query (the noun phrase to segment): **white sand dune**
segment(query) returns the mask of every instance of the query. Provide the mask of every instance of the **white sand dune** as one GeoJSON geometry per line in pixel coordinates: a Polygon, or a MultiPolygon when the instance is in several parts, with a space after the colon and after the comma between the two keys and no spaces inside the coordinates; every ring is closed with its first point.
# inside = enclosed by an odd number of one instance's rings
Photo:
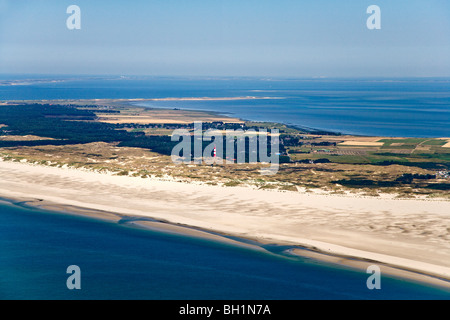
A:
{"type": "Polygon", "coordinates": [[[407,200],[384,197],[378,198],[264,190],[258,190],[242,187],[224,187],[110,175],[74,169],[37,166],[25,163],[0,161],[0,198],[40,199],[61,205],[81,207],[127,215],[146,216],[167,221],[171,223],[186,225],[257,240],[261,242],[298,245],[320,251],[346,257],[356,257],[415,271],[443,278],[450,279],[450,202],[443,200],[407,200]]]}

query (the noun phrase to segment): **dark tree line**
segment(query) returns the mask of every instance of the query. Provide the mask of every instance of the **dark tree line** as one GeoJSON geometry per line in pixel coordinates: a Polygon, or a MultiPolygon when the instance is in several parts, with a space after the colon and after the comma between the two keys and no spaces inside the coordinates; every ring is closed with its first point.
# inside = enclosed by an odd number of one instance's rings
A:
{"type": "MultiPolygon", "coordinates": [[[[171,155],[173,149],[179,141],[171,141],[171,136],[147,136],[140,132],[128,132],[124,130],[117,130],[116,125],[94,121],[98,118],[93,111],[80,109],[70,105],[52,105],[29,104],[25,105],[9,105],[0,107],[0,123],[8,126],[0,129],[0,134],[17,135],[35,135],[59,140],[15,141],[0,141],[0,147],[80,144],[95,142],[119,142],[118,146],[145,148],[164,155],[171,155]]],[[[202,150],[211,142],[202,141],[202,150]]],[[[237,139],[233,146],[236,156],[237,150],[237,139]]],[[[280,144],[280,153],[285,153],[284,147],[280,144]]],[[[281,157],[281,162],[288,161],[288,157],[281,157]]],[[[226,146],[224,141],[223,149],[225,154],[226,146]]],[[[246,162],[250,153],[246,152],[246,162]]],[[[194,142],[192,138],[192,151],[194,142]]],[[[267,141],[270,143],[270,136],[267,141]]],[[[248,140],[246,144],[248,149],[248,140]]]]}
{"type": "Polygon", "coordinates": [[[99,122],[94,122],[97,118],[94,112],[87,110],[81,110],[72,106],[31,104],[29,105],[18,105],[4,106],[0,107],[0,123],[7,125],[7,127],[0,130],[10,135],[33,135],[51,138],[61,140],[19,141],[1,141],[0,146],[18,146],[78,144],[97,142],[118,142],[123,146],[133,146],[151,149],[157,152],[167,154],[167,137],[170,142],[170,137],[150,136],[144,136],[139,132],[134,133],[123,130],[116,130],[115,126],[111,124],[99,122]]]}

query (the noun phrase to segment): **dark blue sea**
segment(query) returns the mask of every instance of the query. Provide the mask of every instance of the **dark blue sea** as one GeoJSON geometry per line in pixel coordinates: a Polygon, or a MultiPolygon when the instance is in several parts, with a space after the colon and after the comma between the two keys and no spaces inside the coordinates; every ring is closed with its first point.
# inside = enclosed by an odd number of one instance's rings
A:
{"type": "Polygon", "coordinates": [[[0,100],[67,99],[119,98],[220,97],[235,97],[248,96],[273,98],[268,100],[210,101],[168,101],[146,102],[141,105],[153,107],[207,110],[228,114],[249,120],[280,122],[297,126],[360,135],[416,137],[450,137],[450,78],[376,79],[290,79],[264,78],[192,78],[105,76],[91,77],[67,76],[42,76],[30,75],[12,76],[2,75],[0,79],[0,100]]]}
{"type": "Polygon", "coordinates": [[[0,299],[166,299],[173,300],[184,299],[301,299],[450,299],[450,291],[393,278],[382,275],[380,290],[369,290],[365,284],[369,275],[363,272],[340,268],[304,258],[292,257],[185,236],[145,230],[127,225],[64,214],[54,213],[2,203],[0,209],[0,299]],[[66,283],[69,276],[66,272],[69,265],[77,265],[80,269],[80,289],[68,290],[66,283]]]}

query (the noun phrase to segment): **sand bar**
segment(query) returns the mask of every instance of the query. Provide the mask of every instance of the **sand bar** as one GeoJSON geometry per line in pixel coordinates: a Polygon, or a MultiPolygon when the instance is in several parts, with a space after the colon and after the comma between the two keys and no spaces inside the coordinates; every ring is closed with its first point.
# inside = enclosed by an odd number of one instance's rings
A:
{"type": "Polygon", "coordinates": [[[432,276],[429,280],[450,287],[450,202],[443,200],[425,200],[364,197],[267,190],[257,190],[246,187],[225,187],[121,176],[116,176],[75,169],[38,166],[25,163],[0,161],[0,197],[15,199],[39,199],[40,205],[49,203],[62,209],[79,208],[104,212],[105,217],[129,216],[148,217],[181,226],[195,227],[207,232],[217,232],[253,240],[263,243],[288,244],[310,250],[293,249],[293,252],[302,253],[311,252],[325,254],[338,262],[349,261],[354,258],[374,264],[380,264],[393,267],[397,270],[407,270],[432,276]]]}
{"type": "Polygon", "coordinates": [[[384,144],[384,142],[380,142],[364,141],[345,141],[341,143],[339,143],[339,146],[383,146],[384,144]]]}

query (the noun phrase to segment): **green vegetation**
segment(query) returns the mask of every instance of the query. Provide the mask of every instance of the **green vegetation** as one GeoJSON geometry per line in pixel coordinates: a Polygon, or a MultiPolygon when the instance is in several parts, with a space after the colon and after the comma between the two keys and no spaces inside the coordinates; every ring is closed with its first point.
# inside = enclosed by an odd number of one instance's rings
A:
{"type": "Polygon", "coordinates": [[[424,145],[437,146],[441,146],[446,144],[448,142],[445,140],[435,139],[431,139],[426,141],[422,144],[424,145]]]}
{"type": "MultiPolygon", "coordinates": [[[[0,107],[0,118],[7,128],[0,128],[0,134],[17,135],[32,135],[48,137],[56,140],[18,141],[0,141],[0,147],[59,145],[79,144],[97,142],[118,142],[118,147],[135,147],[149,149],[164,155],[170,155],[178,141],[171,141],[170,135],[146,135],[143,128],[146,125],[121,124],[121,125],[105,123],[96,121],[97,117],[92,110],[92,106],[88,109],[81,108],[70,105],[52,105],[31,104],[27,105],[9,105],[0,107]],[[117,128],[126,126],[132,130],[128,131],[117,128]]],[[[220,122],[204,124],[204,129],[217,128],[241,127],[241,124],[226,124],[220,122]]],[[[178,124],[170,124],[171,127],[193,129],[193,124],[186,125],[178,124]]],[[[202,150],[212,142],[202,141],[202,150]]],[[[237,137],[234,142],[234,154],[237,154],[237,137]]],[[[249,152],[245,152],[245,162],[249,162],[249,152]]],[[[226,142],[224,138],[222,149],[226,152],[226,142]]],[[[249,137],[246,137],[246,145],[249,149],[249,137]]],[[[289,161],[289,157],[283,157],[281,161],[289,161]]],[[[192,138],[191,150],[194,150],[194,142],[192,138]]],[[[183,156],[193,158],[192,154],[183,156]]],[[[259,137],[256,137],[256,142],[259,143],[259,137]]],[[[267,139],[270,144],[271,137],[267,139]]]]}
{"type": "Polygon", "coordinates": [[[390,145],[394,143],[398,143],[415,145],[417,144],[428,140],[428,138],[407,138],[403,139],[381,139],[376,141],[379,142],[384,142],[385,146],[388,145],[390,145]]]}
{"type": "MultiPolygon", "coordinates": [[[[395,138],[383,139],[367,137],[347,136],[301,130],[281,124],[253,122],[237,123],[212,122],[204,123],[203,129],[240,129],[244,130],[275,129],[280,130],[280,168],[275,176],[261,176],[260,169],[266,166],[260,163],[252,164],[174,165],[169,156],[177,142],[172,142],[170,135],[177,127],[193,132],[193,123],[168,124],[114,123],[100,122],[97,116],[100,110],[113,114],[127,111],[122,107],[118,110],[106,107],[62,105],[32,104],[0,106],[0,158],[11,161],[26,161],[42,165],[82,167],[100,171],[108,171],[120,175],[129,175],[144,178],[169,175],[185,181],[194,180],[216,185],[235,186],[243,184],[250,184],[263,189],[293,190],[320,188],[339,194],[349,190],[375,196],[380,192],[396,193],[402,196],[426,195],[431,197],[440,196],[450,198],[449,190],[450,148],[442,147],[448,142],[442,139],[422,138],[395,138]]],[[[237,155],[237,139],[232,146],[237,155]]],[[[203,141],[203,150],[211,142],[203,141]]],[[[249,154],[247,141],[246,163],[249,154]]],[[[222,149],[226,151],[225,141],[222,149]]]]}
{"type": "Polygon", "coordinates": [[[233,181],[229,181],[225,183],[224,182],[224,186],[231,187],[240,185],[241,183],[240,181],[232,180],[233,181]]]}

